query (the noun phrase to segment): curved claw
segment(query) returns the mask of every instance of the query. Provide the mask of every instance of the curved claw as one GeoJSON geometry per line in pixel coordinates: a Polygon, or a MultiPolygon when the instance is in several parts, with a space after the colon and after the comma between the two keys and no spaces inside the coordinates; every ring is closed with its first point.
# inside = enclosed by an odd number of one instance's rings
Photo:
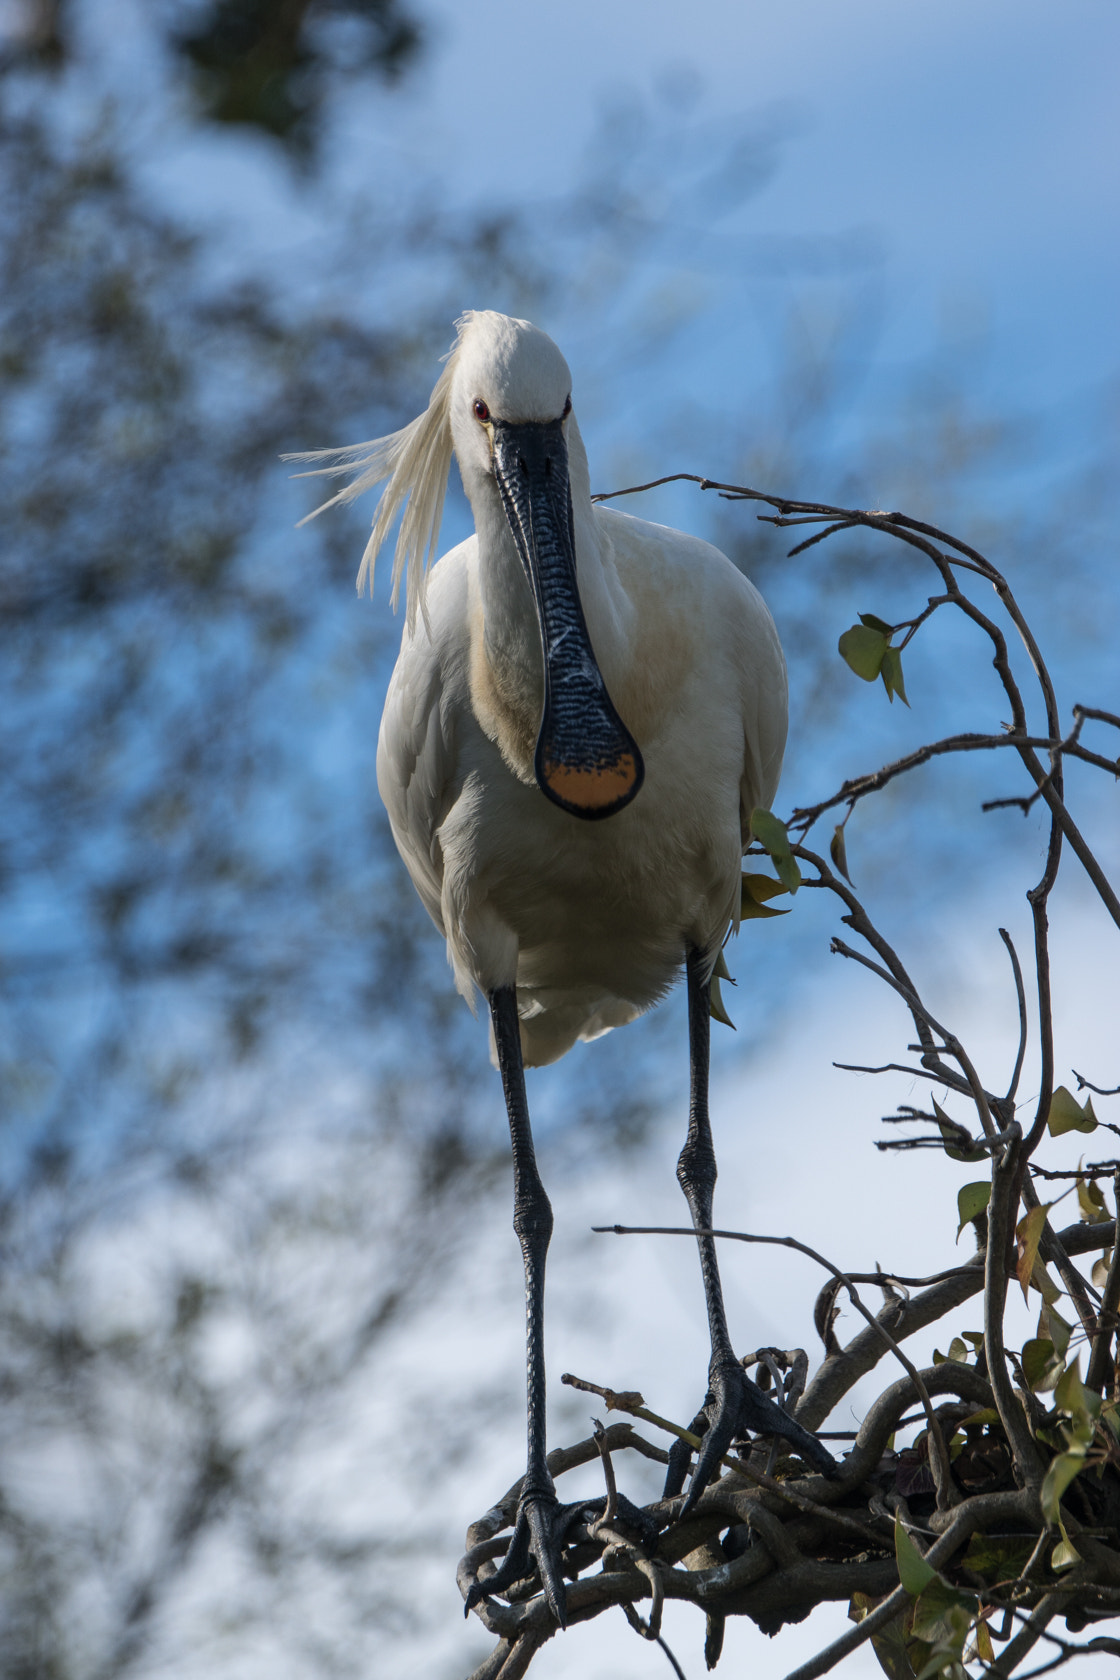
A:
{"type": "Polygon", "coordinates": [[[523,1499],[519,1507],[513,1534],[501,1565],[484,1581],[475,1581],[467,1592],[464,1614],[485,1598],[496,1592],[501,1593],[532,1573],[530,1554],[535,1563],[547,1603],[560,1628],[566,1628],[566,1591],[562,1578],[562,1552],[570,1530],[588,1508],[586,1502],[562,1506],[553,1494],[536,1494],[523,1499]]]}
{"type": "MultiPolygon", "coordinates": [[[[746,1432],[784,1437],[816,1469],[829,1476],[837,1474],[837,1463],[820,1441],[783,1410],[748,1377],[737,1361],[713,1364],[709,1374],[709,1389],[703,1409],[692,1425],[692,1431],[703,1436],[695,1470],[679,1516],[687,1515],[712,1479],[721,1458],[735,1440],[746,1432]]],[[[664,1496],[672,1497],[681,1491],[689,1455],[687,1449],[670,1458],[664,1496]]]]}
{"type": "MultiPolygon", "coordinates": [[[[566,1589],[561,1578],[564,1571],[562,1553],[571,1532],[581,1521],[590,1524],[604,1514],[605,1496],[563,1505],[552,1495],[537,1494],[523,1499],[519,1508],[513,1534],[500,1567],[483,1581],[475,1580],[466,1593],[464,1614],[493,1593],[504,1593],[516,1583],[532,1575],[534,1561],[546,1600],[561,1630],[566,1627],[566,1589]]],[[[665,1522],[657,1522],[620,1492],[617,1496],[616,1521],[635,1533],[642,1548],[652,1549],[665,1522]]]]}

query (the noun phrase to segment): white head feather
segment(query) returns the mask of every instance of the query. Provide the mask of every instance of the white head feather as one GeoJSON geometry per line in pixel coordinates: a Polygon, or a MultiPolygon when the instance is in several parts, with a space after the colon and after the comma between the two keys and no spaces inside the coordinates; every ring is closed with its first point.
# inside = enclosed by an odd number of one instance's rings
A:
{"type": "Polygon", "coordinates": [[[406,584],[406,617],[411,630],[418,608],[426,620],[424,600],[427,571],[436,556],[448,476],[453,452],[453,397],[457,372],[468,361],[472,375],[485,366],[487,391],[472,389],[468,399],[485,394],[495,414],[512,398],[510,374],[515,349],[521,351],[519,373],[536,375],[529,383],[540,388],[540,375],[547,369],[546,387],[564,387],[558,399],[550,389],[542,414],[524,412],[510,418],[551,418],[558,413],[571,383],[566,364],[552,340],[529,323],[491,311],[467,311],[455,322],[457,337],[423,414],[394,434],[347,447],[285,455],[283,459],[327,463],[298,476],[353,476],[351,482],[307,516],[300,525],[339,503],[349,503],[384,479],[389,480],[380,500],[359,570],[356,588],[373,590],[374,562],[399,512],[404,509],[394,555],[391,601],[396,610],[402,578],[406,584]]]}

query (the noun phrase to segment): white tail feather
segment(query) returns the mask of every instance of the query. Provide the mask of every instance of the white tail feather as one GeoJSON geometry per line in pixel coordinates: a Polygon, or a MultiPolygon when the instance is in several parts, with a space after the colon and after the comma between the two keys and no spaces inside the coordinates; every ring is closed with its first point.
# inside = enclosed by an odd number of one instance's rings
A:
{"type": "MultiPolygon", "coordinates": [[[[381,481],[389,480],[378,506],[357,579],[358,592],[368,587],[372,597],[375,560],[401,508],[406,503],[394,554],[391,602],[396,611],[402,577],[406,580],[406,619],[412,630],[418,608],[426,622],[425,593],[427,572],[436,554],[453,448],[450,420],[450,394],[459,345],[455,343],[424,412],[403,429],[385,437],[352,446],[285,455],[284,461],[321,461],[326,463],[296,477],[355,475],[350,483],[300,521],[301,525],[339,503],[349,503],[381,481]]],[[[470,316],[465,316],[455,324],[460,338],[470,316]]]]}

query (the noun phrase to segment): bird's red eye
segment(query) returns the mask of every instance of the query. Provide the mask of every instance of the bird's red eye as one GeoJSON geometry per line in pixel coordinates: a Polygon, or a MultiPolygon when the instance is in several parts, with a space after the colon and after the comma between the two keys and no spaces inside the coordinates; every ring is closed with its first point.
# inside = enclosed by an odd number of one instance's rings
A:
{"type": "Polygon", "coordinates": [[[570,394],[566,399],[562,415],[562,418],[566,418],[570,414],[572,405],[570,394]]]}
{"type": "Polygon", "coordinates": [[[490,418],[490,412],[486,403],[478,398],[473,405],[473,411],[476,418],[481,422],[487,422],[490,418]]]}

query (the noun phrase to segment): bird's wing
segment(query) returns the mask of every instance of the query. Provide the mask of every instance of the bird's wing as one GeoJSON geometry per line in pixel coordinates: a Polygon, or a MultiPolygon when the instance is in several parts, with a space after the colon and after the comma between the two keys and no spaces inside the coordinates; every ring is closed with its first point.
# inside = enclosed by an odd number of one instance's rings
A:
{"type": "Polygon", "coordinates": [[[432,570],[427,605],[427,624],[418,619],[411,632],[406,626],[382,715],[377,758],[378,786],[398,849],[424,905],[441,932],[445,932],[441,911],[443,858],[438,831],[462,784],[456,738],[454,692],[461,682],[466,655],[465,579],[455,550],[432,570]]]}
{"type": "Polygon", "coordinates": [[[736,583],[742,599],[742,617],[736,649],[745,749],[740,795],[744,847],[749,841],[749,815],[757,805],[769,810],[775,798],[782,768],[788,725],[788,686],[786,665],[774,622],[757,589],[740,573],[736,583]]]}

